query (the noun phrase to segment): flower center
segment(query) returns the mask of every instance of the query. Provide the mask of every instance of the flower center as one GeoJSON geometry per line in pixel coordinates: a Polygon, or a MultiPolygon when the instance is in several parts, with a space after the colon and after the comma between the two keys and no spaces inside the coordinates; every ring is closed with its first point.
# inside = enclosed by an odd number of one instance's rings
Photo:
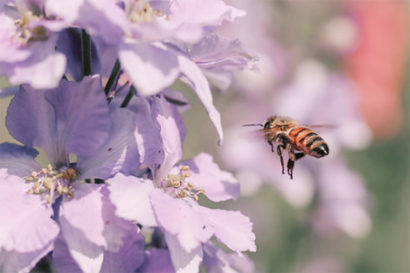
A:
{"type": "Polygon", "coordinates": [[[55,193],[62,195],[66,195],[70,198],[74,197],[73,196],[72,187],[71,189],[70,182],[71,182],[78,178],[79,174],[72,168],[63,167],[58,170],[54,170],[50,164],[49,164],[47,168],[43,168],[40,172],[33,171],[31,176],[25,178],[26,182],[31,183],[32,185],[28,192],[30,194],[46,194],[47,203],[51,204],[53,202],[55,193]]]}
{"type": "Polygon", "coordinates": [[[35,26],[40,20],[39,16],[35,15],[30,11],[24,11],[21,18],[14,21],[17,28],[16,34],[14,35],[14,39],[19,43],[24,45],[30,42],[47,40],[47,32],[44,27],[40,25],[35,26]],[[34,27],[33,25],[34,22],[34,27]]]}
{"type": "Polygon", "coordinates": [[[178,174],[170,174],[165,177],[162,182],[162,189],[166,192],[172,196],[176,198],[182,198],[189,197],[198,202],[198,195],[205,192],[204,190],[196,188],[193,184],[185,180],[191,175],[189,166],[181,166],[178,174]]]}
{"type": "Polygon", "coordinates": [[[159,17],[163,15],[163,12],[159,9],[155,9],[151,6],[149,2],[145,2],[144,0],[136,0],[131,9],[130,21],[134,23],[145,23],[153,21],[156,17],[159,17]]]}

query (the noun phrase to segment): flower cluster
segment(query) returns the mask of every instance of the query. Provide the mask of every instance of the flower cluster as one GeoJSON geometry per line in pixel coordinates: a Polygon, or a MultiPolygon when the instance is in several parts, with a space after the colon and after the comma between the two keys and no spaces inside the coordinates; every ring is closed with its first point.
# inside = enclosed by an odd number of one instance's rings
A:
{"type": "Polygon", "coordinates": [[[205,108],[222,142],[223,137],[220,114],[214,106],[209,81],[221,89],[228,87],[234,71],[251,68],[254,59],[237,40],[224,37],[216,32],[219,27],[245,15],[243,11],[218,0],[88,0],[70,1],[48,0],[12,0],[0,2],[0,75],[5,75],[12,88],[0,94],[13,96],[7,111],[6,124],[9,133],[22,144],[0,143],[0,272],[29,272],[44,257],[48,257],[58,272],[195,272],[203,268],[212,272],[224,270],[241,270],[240,263],[249,271],[253,266],[242,252],[256,250],[250,219],[239,212],[207,208],[200,203],[204,196],[215,203],[239,197],[239,182],[229,173],[221,170],[209,154],[201,153],[191,160],[182,161],[185,129],[181,113],[189,104],[180,91],[170,89],[175,81],[181,81],[194,91],[205,108]],[[49,163],[37,162],[38,148],[45,152],[49,163]]]}

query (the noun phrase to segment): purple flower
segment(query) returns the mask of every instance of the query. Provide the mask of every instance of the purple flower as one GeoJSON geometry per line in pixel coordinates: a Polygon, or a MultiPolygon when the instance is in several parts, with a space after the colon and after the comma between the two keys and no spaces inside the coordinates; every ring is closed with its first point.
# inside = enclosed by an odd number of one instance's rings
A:
{"type": "Polygon", "coordinates": [[[46,0],[46,7],[54,14],[73,24],[86,28],[93,35],[95,34],[103,38],[106,43],[113,44],[120,42],[124,37],[132,37],[140,42],[154,42],[173,39],[185,42],[197,42],[211,29],[219,26],[225,21],[232,21],[239,17],[245,16],[244,12],[226,4],[221,0],[211,0],[205,1],[201,0],[189,1],[191,0],[135,1],[119,1],[107,0],[101,1],[91,0],[87,1],[83,0],[67,3],[62,3],[56,0],[46,0]]]}
{"type": "Polygon", "coordinates": [[[9,82],[13,85],[27,83],[33,87],[39,89],[56,87],[62,77],[65,70],[66,59],[64,55],[55,51],[55,44],[57,37],[55,33],[65,27],[64,23],[50,19],[43,14],[37,12],[42,10],[41,5],[37,6],[30,1],[9,1],[7,7],[2,5],[3,10],[0,14],[0,75],[7,75],[9,82]]]}
{"type": "MultiPolygon", "coordinates": [[[[245,13],[227,5],[222,0],[202,1],[188,1],[184,0],[172,1],[126,1],[117,5],[116,1],[79,1],[62,5],[59,1],[49,0],[46,5],[50,11],[64,19],[67,23],[84,28],[94,37],[100,56],[105,57],[105,62],[112,65],[117,57],[122,67],[138,91],[138,95],[147,96],[155,94],[170,86],[175,80],[181,77],[186,80],[187,84],[194,90],[205,107],[217,131],[221,142],[223,137],[219,112],[215,108],[212,101],[212,96],[208,82],[198,66],[186,55],[167,41],[184,42],[197,42],[212,29],[218,26],[224,21],[231,21],[245,13]]],[[[223,69],[220,64],[219,69],[223,69]]]]}
{"type": "Polygon", "coordinates": [[[245,49],[241,42],[237,39],[229,39],[213,33],[204,37],[198,42],[194,44],[189,48],[188,52],[193,61],[197,64],[214,85],[223,90],[228,88],[232,80],[232,76],[233,72],[242,70],[246,68],[254,70],[256,58],[250,55],[245,49]]]}
{"type": "Polygon", "coordinates": [[[201,244],[208,241],[213,235],[232,250],[237,251],[256,250],[251,222],[238,211],[229,211],[207,208],[199,205],[197,201],[200,193],[204,192],[209,199],[215,201],[221,201],[239,197],[239,185],[232,175],[219,169],[208,154],[200,154],[192,160],[175,165],[182,158],[182,142],[184,131],[179,116],[175,111],[175,107],[166,101],[163,96],[152,98],[151,107],[152,114],[155,119],[153,126],[159,124],[160,134],[163,140],[164,160],[159,167],[151,166],[153,175],[152,179],[141,178],[119,174],[108,180],[111,199],[116,208],[116,214],[120,217],[133,221],[149,227],[160,227],[164,233],[174,267],[178,272],[197,270],[202,259],[203,253],[201,244]]]}
{"type": "MultiPolygon", "coordinates": [[[[135,230],[135,226],[130,222],[120,218],[114,214],[115,209],[108,197],[107,184],[100,185],[80,182],[86,178],[98,178],[105,179],[112,176],[119,171],[129,172],[141,163],[136,138],[145,135],[136,129],[136,115],[130,111],[114,107],[108,107],[99,77],[86,77],[79,83],[63,81],[58,88],[47,91],[34,90],[24,85],[13,99],[8,110],[7,121],[8,129],[13,136],[28,147],[5,143],[0,145],[0,168],[2,172],[1,180],[5,199],[13,211],[4,205],[0,211],[4,240],[0,245],[5,254],[20,262],[13,264],[3,261],[2,268],[13,266],[13,270],[29,271],[41,257],[51,250],[59,233],[75,263],[83,272],[97,272],[107,263],[108,268],[115,265],[116,253],[120,251],[130,230],[135,230]],[[45,150],[51,163],[47,168],[42,168],[33,160],[38,153],[31,146],[39,146],[45,150]],[[77,154],[78,163],[72,164],[69,160],[69,154],[77,154]]],[[[149,162],[153,157],[146,151],[143,162],[149,162]]]]}
{"type": "Polygon", "coordinates": [[[209,273],[226,272],[237,272],[246,273],[255,272],[254,264],[249,258],[241,253],[237,253],[233,252],[231,253],[227,253],[212,243],[209,242],[204,244],[203,243],[204,257],[202,265],[209,273]]]}

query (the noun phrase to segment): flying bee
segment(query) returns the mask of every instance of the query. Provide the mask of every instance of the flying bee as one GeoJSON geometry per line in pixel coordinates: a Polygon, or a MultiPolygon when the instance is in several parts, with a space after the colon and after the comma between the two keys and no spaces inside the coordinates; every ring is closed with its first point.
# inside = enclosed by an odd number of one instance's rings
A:
{"type": "Polygon", "coordinates": [[[282,150],[287,150],[289,157],[287,164],[287,172],[291,179],[293,179],[293,171],[295,162],[305,156],[306,154],[317,158],[320,158],[329,154],[329,149],[327,144],[324,139],[307,126],[301,125],[297,122],[289,118],[277,116],[271,116],[262,124],[247,124],[243,126],[261,126],[265,140],[270,144],[273,154],[276,146],[277,155],[279,155],[283,174],[284,174],[284,163],[282,154],[282,150]]]}

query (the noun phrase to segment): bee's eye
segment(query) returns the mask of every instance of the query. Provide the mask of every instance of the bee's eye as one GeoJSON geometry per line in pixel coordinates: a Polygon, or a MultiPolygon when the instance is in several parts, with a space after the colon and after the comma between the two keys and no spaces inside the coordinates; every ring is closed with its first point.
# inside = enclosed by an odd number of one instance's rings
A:
{"type": "Polygon", "coordinates": [[[270,119],[269,121],[265,122],[264,127],[264,129],[266,129],[270,128],[271,123],[270,119]]]}

